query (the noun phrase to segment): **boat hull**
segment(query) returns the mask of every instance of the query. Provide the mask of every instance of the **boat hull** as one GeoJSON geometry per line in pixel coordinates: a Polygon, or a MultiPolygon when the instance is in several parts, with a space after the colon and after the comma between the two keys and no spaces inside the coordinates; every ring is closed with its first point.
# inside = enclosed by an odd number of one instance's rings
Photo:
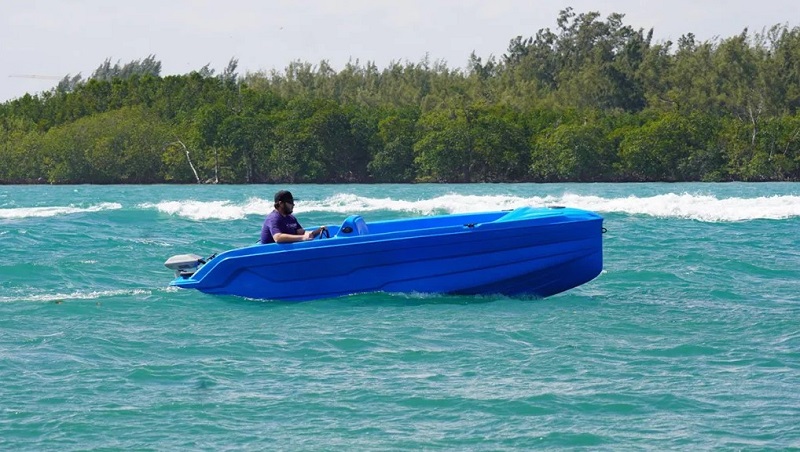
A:
{"type": "Polygon", "coordinates": [[[171,284],[212,294],[229,294],[252,298],[298,301],[369,292],[523,295],[545,297],[573,288],[596,277],[602,271],[602,218],[595,213],[574,209],[522,208],[514,211],[442,216],[385,222],[365,223],[358,218],[357,227],[331,227],[332,238],[292,244],[258,245],[222,253],[199,269],[194,275],[176,278],[171,284]]]}

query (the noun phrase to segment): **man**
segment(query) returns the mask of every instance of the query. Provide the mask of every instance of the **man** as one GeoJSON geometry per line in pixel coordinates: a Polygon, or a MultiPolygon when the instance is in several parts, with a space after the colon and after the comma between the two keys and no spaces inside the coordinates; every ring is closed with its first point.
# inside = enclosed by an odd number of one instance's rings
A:
{"type": "Polygon", "coordinates": [[[260,243],[264,244],[275,243],[288,243],[312,240],[326,230],[325,226],[320,227],[313,231],[305,231],[293,215],[294,200],[291,192],[284,190],[279,190],[274,197],[274,209],[266,218],[262,226],[260,243]]]}

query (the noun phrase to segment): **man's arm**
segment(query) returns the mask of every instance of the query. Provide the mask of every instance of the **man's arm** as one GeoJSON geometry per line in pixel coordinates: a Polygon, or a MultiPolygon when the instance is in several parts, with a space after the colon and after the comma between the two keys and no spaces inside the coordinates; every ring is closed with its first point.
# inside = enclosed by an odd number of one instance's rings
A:
{"type": "Polygon", "coordinates": [[[309,240],[313,239],[312,232],[306,232],[301,229],[297,232],[300,234],[278,233],[273,233],[273,238],[276,243],[291,243],[309,240]],[[300,231],[304,231],[301,234],[300,231]]]}
{"type": "Polygon", "coordinates": [[[273,238],[276,243],[291,243],[301,241],[312,240],[318,236],[327,229],[324,225],[312,231],[305,231],[302,227],[297,230],[298,234],[278,233],[273,233],[273,238]]]}

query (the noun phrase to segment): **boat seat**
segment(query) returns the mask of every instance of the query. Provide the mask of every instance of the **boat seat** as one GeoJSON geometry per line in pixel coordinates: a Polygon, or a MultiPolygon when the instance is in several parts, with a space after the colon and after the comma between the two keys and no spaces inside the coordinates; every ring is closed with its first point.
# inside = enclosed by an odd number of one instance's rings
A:
{"type": "Polygon", "coordinates": [[[368,227],[366,223],[360,215],[352,215],[347,217],[342,224],[337,236],[349,236],[364,235],[368,234],[368,227]]]}

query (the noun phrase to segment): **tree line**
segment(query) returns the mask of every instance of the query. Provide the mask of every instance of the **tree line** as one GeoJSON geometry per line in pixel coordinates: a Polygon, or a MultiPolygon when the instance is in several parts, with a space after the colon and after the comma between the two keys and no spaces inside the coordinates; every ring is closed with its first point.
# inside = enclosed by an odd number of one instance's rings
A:
{"type": "Polygon", "coordinates": [[[152,56],[123,65],[106,61],[87,79],[68,75],[52,90],[0,103],[0,183],[322,183],[355,182],[764,181],[800,180],[800,28],[776,25],[762,32],[700,42],[690,33],[673,42],[653,42],[653,32],[625,26],[623,14],[576,13],[570,7],[560,12],[555,30],[541,29],[532,37],[511,39],[506,54],[484,60],[472,53],[465,69],[450,69],[444,61],[394,62],[381,70],[372,62],[351,61],[337,72],[325,61],[315,64],[293,61],[283,70],[239,75],[235,58],[219,75],[207,66],[185,75],[160,76],[161,63],[152,56]]]}

